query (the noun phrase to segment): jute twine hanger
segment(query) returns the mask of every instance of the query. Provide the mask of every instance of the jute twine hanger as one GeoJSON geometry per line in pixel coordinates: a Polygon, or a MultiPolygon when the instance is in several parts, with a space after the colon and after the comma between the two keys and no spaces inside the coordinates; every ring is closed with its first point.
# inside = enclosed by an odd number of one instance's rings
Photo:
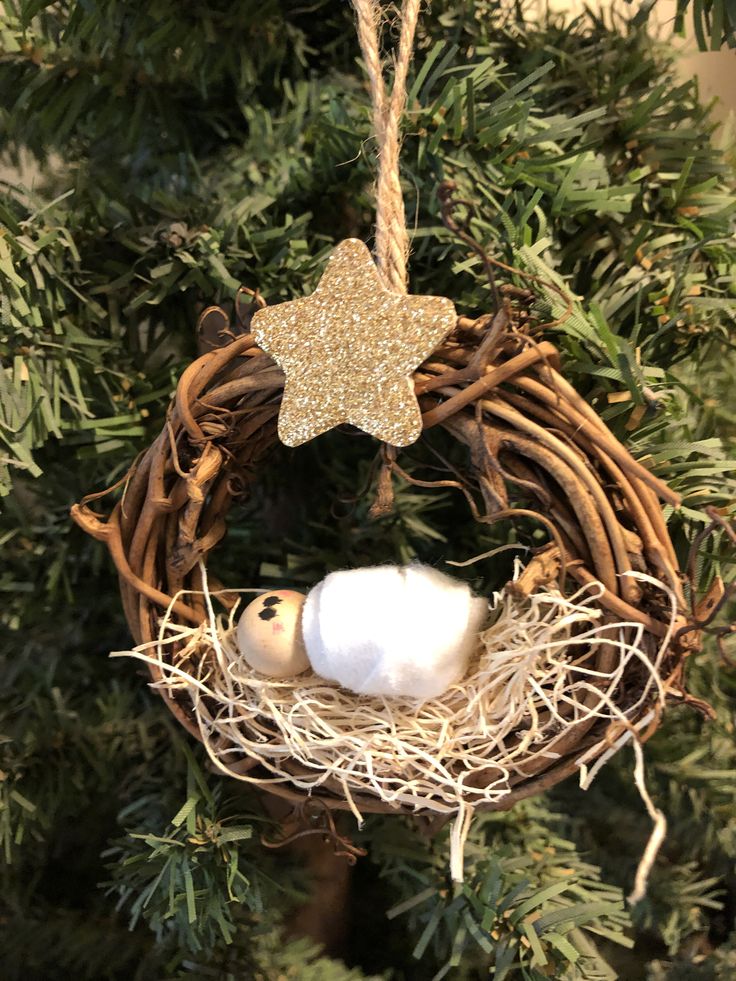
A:
{"type": "Polygon", "coordinates": [[[400,33],[396,57],[381,57],[381,39],[387,18],[387,7],[378,0],[352,0],[357,17],[357,33],[369,82],[375,132],[378,150],[378,171],[376,185],[375,259],[382,278],[389,289],[399,293],[407,293],[407,263],[409,252],[409,238],[406,225],[404,204],[400,181],[399,159],[401,144],[401,121],[407,101],[406,80],[413,53],[414,41],[421,0],[404,0],[398,18],[400,33]],[[393,82],[389,93],[385,78],[389,61],[394,61],[393,82]]]}

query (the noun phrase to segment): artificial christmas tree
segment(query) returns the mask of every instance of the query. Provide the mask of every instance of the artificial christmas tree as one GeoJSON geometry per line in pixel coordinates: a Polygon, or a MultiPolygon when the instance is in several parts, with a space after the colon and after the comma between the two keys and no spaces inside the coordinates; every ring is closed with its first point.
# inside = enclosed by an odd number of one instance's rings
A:
{"type": "MultiPolygon", "coordinates": [[[[26,145],[43,159],[56,150],[41,197],[13,188],[4,207],[4,428],[12,492],[3,515],[10,599],[3,616],[8,642],[3,798],[5,971],[47,977],[264,976],[464,976],[582,976],[727,976],[733,790],[728,706],[731,681],[713,643],[689,665],[689,688],[717,710],[712,724],[680,709],[649,744],[650,790],[671,821],[647,901],[626,912],[621,898],[650,829],[623,758],[611,762],[584,795],[567,781],[550,794],[475,822],[466,849],[465,884],[454,893],[447,876],[448,832],[428,837],[413,822],[392,816],[369,818],[353,845],[370,853],[354,870],[350,917],[327,940],[354,968],[322,958],[302,941],[278,941],[312,887],[295,853],[268,850],[278,833],[257,795],[211,773],[126,665],[103,656],[128,644],[109,565],[65,521],[65,509],[89,487],[112,485],[161,428],[174,380],[196,352],[191,325],[206,304],[230,305],[241,283],[287,300],[313,288],[335,238],[370,236],[372,166],[367,109],[349,9],[322,3],[319,15],[280,4],[201,9],[111,3],[93,8],[12,8],[5,18],[1,85],[14,96],[5,120],[11,148],[26,145]]],[[[707,544],[690,571],[701,592],[728,569],[732,415],[726,402],[733,257],[728,155],[718,150],[692,85],[674,85],[666,57],[637,25],[526,20],[517,5],[435,4],[420,28],[402,155],[413,235],[412,292],[451,297],[462,310],[488,310],[493,292],[480,256],[439,225],[438,188],[448,179],[476,205],[469,228],[488,254],[534,279],[567,375],[621,441],[685,500],[677,514],[665,513],[680,565],[687,566],[690,543],[707,544]]],[[[544,544],[532,523],[509,532],[490,524],[480,533],[450,497],[417,492],[424,467],[457,467],[451,444],[436,445],[433,459],[400,455],[388,509],[385,466],[373,474],[373,451],[337,432],[265,467],[254,494],[241,504],[215,573],[224,581],[311,584],[333,569],[383,562],[458,560],[500,547],[544,544]]],[[[465,570],[476,590],[495,590],[511,577],[513,550],[487,568],[465,570]]],[[[513,273],[502,283],[523,319],[534,321],[537,299],[513,273]]]]}

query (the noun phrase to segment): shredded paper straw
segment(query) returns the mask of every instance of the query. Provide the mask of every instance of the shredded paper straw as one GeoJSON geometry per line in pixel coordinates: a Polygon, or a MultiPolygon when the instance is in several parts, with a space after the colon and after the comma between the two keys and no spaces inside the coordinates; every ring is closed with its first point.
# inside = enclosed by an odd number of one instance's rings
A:
{"type": "MultiPolygon", "coordinates": [[[[208,619],[195,629],[173,622],[173,603],[161,621],[157,640],[112,656],[130,656],[157,666],[162,676],[153,688],[188,694],[205,748],[216,767],[227,774],[261,786],[286,782],[308,794],[327,783],[333,792],[341,792],[359,823],[363,820],[356,798],[375,796],[388,805],[456,817],[451,839],[451,877],[461,882],[464,844],[474,808],[499,803],[540,757],[555,762],[554,740],[570,727],[619,722],[624,732],[616,741],[602,737],[578,759],[582,786],[588,786],[600,766],[651,717],[651,704],[665,700],[660,670],[677,612],[674,594],[658,580],[638,572],[632,575],[666,593],[671,609],[670,631],[648,654],[643,626],[630,621],[608,622],[596,601],[603,589],[599,583],[588,584],[568,598],[552,587],[520,600],[509,588],[493,595],[476,654],[465,677],[436,698],[419,702],[408,697],[358,696],[310,672],[289,679],[273,680],[249,668],[236,644],[237,605],[227,617],[216,615],[202,566],[208,619]],[[238,772],[237,765],[247,759],[259,761],[258,772],[238,772]],[[601,671],[601,660],[611,667],[601,671]]],[[[637,756],[636,782],[650,814],[660,816],[633,894],[639,897],[663,834],[661,817],[649,799],[643,780],[643,757],[637,756]]]]}

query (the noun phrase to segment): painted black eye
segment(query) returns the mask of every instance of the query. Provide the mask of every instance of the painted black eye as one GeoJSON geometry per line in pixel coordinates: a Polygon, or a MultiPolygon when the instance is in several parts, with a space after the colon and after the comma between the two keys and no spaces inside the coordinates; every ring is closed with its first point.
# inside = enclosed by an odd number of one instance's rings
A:
{"type": "Polygon", "coordinates": [[[282,602],[282,598],[277,596],[272,596],[264,599],[263,604],[266,607],[271,607],[279,604],[282,602]]]}
{"type": "Polygon", "coordinates": [[[267,607],[260,611],[258,615],[263,620],[267,621],[277,616],[277,612],[274,608],[267,607]]]}

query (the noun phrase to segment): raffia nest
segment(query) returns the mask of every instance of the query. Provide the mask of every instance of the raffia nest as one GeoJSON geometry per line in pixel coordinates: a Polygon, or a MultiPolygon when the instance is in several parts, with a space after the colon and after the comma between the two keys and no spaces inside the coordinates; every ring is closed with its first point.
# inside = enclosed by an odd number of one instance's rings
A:
{"type": "Polygon", "coordinates": [[[257,481],[262,460],[278,444],[276,426],[283,375],[246,331],[200,357],[182,374],[162,432],[126,476],[122,495],[106,519],[91,510],[94,494],[72,509],[84,530],[107,544],[117,569],[126,616],[142,658],[173,714],[206,747],[219,768],[299,804],[308,795],[330,809],[464,816],[463,808],[504,809],[577,771],[592,772],[627,737],[646,738],[656,728],[666,699],[687,699],[681,680],[685,656],[697,646],[699,635],[687,610],[678,564],[658,502],[678,506],[677,496],[623,448],[596,414],[560,374],[557,352],[529,317],[532,292],[508,286],[499,313],[473,320],[461,316],[451,337],[414,375],[426,430],[439,425],[467,448],[468,468],[446,480],[422,482],[403,471],[391,447],[380,447],[375,515],[391,508],[391,480],[396,473],[420,486],[457,488],[480,523],[521,518],[542,523],[550,538],[496,597],[482,648],[465,680],[427,703],[359,697],[311,675],[279,683],[233,667],[233,617],[238,592],[206,581],[207,555],[225,536],[228,510],[257,481]]]}
{"type": "MultiPolygon", "coordinates": [[[[671,611],[670,628],[650,658],[643,643],[645,626],[631,622],[611,622],[597,603],[604,588],[598,583],[582,587],[566,598],[554,586],[523,599],[507,588],[494,596],[478,648],[463,679],[437,697],[420,702],[408,697],[357,696],[312,672],[277,680],[260,675],[241,658],[236,639],[237,602],[226,616],[217,616],[203,567],[204,595],[209,617],[197,628],[176,624],[166,612],[156,640],[115,656],[136,656],[162,675],[152,686],[170,695],[184,694],[191,705],[202,739],[215,766],[224,772],[263,785],[289,784],[311,795],[327,784],[340,786],[347,805],[361,824],[366,800],[374,811],[382,806],[457,818],[451,851],[452,876],[461,881],[464,836],[473,810],[506,802],[511,784],[539,760],[557,759],[560,733],[601,722],[618,723],[624,738],[643,707],[664,703],[665,691],[660,674],[676,615],[675,596],[665,588],[671,611]],[[608,666],[590,667],[602,648],[613,653],[608,666]],[[625,709],[617,700],[626,678],[631,689],[625,709]]],[[[594,745],[575,761],[585,781],[591,779],[600,763],[600,746],[594,745]]],[[[631,573],[640,583],[663,588],[653,577],[631,573]]],[[[651,722],[653,710],[642,721],[651,722]]]]}

